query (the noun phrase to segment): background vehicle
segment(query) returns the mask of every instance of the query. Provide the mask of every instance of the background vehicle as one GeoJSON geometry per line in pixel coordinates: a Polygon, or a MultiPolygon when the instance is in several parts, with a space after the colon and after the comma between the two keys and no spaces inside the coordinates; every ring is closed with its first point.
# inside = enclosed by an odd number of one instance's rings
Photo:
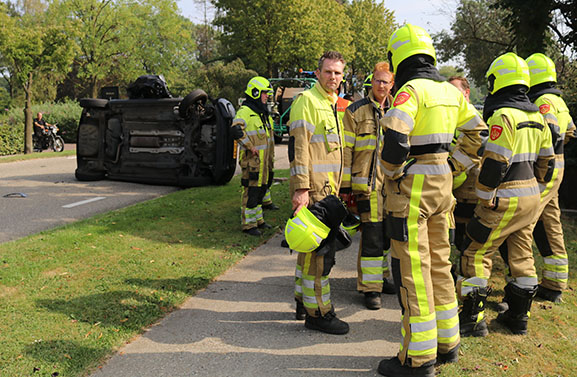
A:
{"type": "Polygon", "coordinates": [[[57,135],[59,130],[56,123],[49,126],[45,126],[46,129],[43,134],[42,138],[37,137],[37,135],[33,133],[33,142],[34,150],[40,152],[47,149],[51,149],[55,152],[62,152],[64,149],[64,142],[61,136],[57,135]]]}
{"type": "Polygon", "coordinates": [[[271,78],[269,81],[273,87],[273,99],[274,103],[271,104],[272,115],[274,123],[274,135],[275,143],[280,143],[282,140],[284,135],[288,133],[288,123],[290,115],[290,111],[293,101],[299,93],[312,87],[316,81],[316,79],[308,77],[304,77],[300,78],[271,78]]]}
{"type": "MultiPolygon", "coordinates": [[[[78,129],[76,178],[81,181],[98,180],[105,178],[145,183],[188,187],[212,184],[225,184],[233,177],[236,166],[233,140],[229,134],[231,122],[235,114],[234,108],[230,102],[223,98],[211,100],[203,90],[198,89],[183,98],[171,98],[169,92],[161,93],[150,87],[141,95],[131,93],[132,99],[81,99],[80,104],[83,109],[78,129]],[[161,96],[165,98],[150,98],[161,96]]],[[[157,89],[163,85],[155,84],[157,89]]]]}

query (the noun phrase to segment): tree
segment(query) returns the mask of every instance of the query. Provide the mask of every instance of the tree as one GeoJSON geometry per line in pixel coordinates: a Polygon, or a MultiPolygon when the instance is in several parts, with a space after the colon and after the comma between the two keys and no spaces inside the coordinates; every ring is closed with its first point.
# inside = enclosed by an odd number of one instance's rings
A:
{"type": "Polygon", "coordinates": [[[485,74],[492,61],[501,54],[513,50],[515,41],[513,33],[500,21],[509,16],[508,11],[491,6],[495,0],[460,0],[455,15],[455,19],[451,26],[451,32],[445,31],[433,35],[439,61],[447,61],[458,57],[463,58],[471,79],[480,87],[485,87],[485,74]]]}
{"type": "Polygon", "coordinates": [[[231,57],[238,57],[244,61],[247,67],[270,77],[274,76],[279,72],[287,70],[295,71],[299,68],[314,69],[319,56],[326,50],[331,49],[338,50],[346,56],[351,56],[353,51],[349,19],[345,13],[345,6],[333,0],[319,0],[314,2],[306,0],[211,0],[219,12],[213,23],[222,30],[221,40],[223,47],[231,57]]]}
{"type": "Polygon", "coordinates": [[[354,76],[359,73],[366,74],[372,71],[376,63],[386,59],[386,54],[389,37],[394,31],[396,27],[394,13],[385,7],[383,3],[378,3],[374,0],[355,0],[347,7],[347,14],[351,21],[351,29],[355,47],[354,56],[350,63],[351,72],[354,76]]]}
{"type": "Polygon", "coordinates": [[[5,6],[0,2],[0,48],[3,60],[9,68],[11,78],[25,93],[25,104],[24,108],[25,118],[25,153],[32,153],[32,137],[33,127],[31,107],[34,96],[34,80],[44,74],[50,74],[55,78],[62,78],[69,68],[74,52],[74,45],[68,38],[71,32],[65,24],[51,24],[49,19],[45,19],[42,14],[22,14],[17,17],[9,15],[5,6]]]}

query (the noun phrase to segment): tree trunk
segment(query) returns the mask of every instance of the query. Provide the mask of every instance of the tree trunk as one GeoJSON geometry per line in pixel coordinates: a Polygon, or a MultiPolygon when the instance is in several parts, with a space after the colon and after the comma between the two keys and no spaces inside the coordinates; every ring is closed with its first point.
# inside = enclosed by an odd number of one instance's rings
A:
{"type": "Polygon", "coordinates": [[[25,146],[24,153],[28,154],[33,152],[33,142],[32,138],[33,130],[33,118],[31,106],[32,98],[31,92],[32,80],[33,75],[29,72],[28,82],[24,84],[25,97],[25,101],[24,116],[25,120],[24,135],[25,146]]]}

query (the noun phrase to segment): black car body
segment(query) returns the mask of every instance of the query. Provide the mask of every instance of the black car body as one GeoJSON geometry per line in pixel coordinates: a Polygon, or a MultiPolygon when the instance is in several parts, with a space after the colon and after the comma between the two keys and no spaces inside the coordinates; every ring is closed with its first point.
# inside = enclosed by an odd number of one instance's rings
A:
{"type": "Polygon", "coordinates": [[[236,163],[233,140],[230,135],[230,126],[235,114],[233,105],[225,99],[210,100],[203,90],[196,90],[183,98],[155,98],[121,99],[81,99],[80,104],[83,109],[78,129],[76,178],[81,181],[109,179],[161,185],[173,185],[185,187],[228,183],[234,174],[236,163]]]}

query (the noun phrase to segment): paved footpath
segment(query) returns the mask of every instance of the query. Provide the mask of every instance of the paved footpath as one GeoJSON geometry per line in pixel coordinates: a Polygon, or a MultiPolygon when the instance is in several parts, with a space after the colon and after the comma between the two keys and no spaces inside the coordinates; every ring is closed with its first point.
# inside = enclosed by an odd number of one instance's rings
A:
{"type": "Polygon", "coordinates": [[[396,296],[383,295],[383,308],[376,311],[365,310],[363,296],[356,291],[356,262],[359,237],[357,233],[351,247],[337,253],[337,263],[330,275],[332,298],[338,316],[349,323],[351,330],[347,335],[331,335],[305,329],[303,321],[294,320],[294,273],[296,254],[289,255],[288,249],[279,247],[283,236],[278,235],[249,254],[240,262],[161,321],[131,343],[126,345],[93,375],[93,377],[146,376],[154,377],[217,376],[275,377],[292,376],[332,377],[341,376],[377,376],[376,367],[382,358],[396,354],[400,338],[400,312],[396,296]]]}

